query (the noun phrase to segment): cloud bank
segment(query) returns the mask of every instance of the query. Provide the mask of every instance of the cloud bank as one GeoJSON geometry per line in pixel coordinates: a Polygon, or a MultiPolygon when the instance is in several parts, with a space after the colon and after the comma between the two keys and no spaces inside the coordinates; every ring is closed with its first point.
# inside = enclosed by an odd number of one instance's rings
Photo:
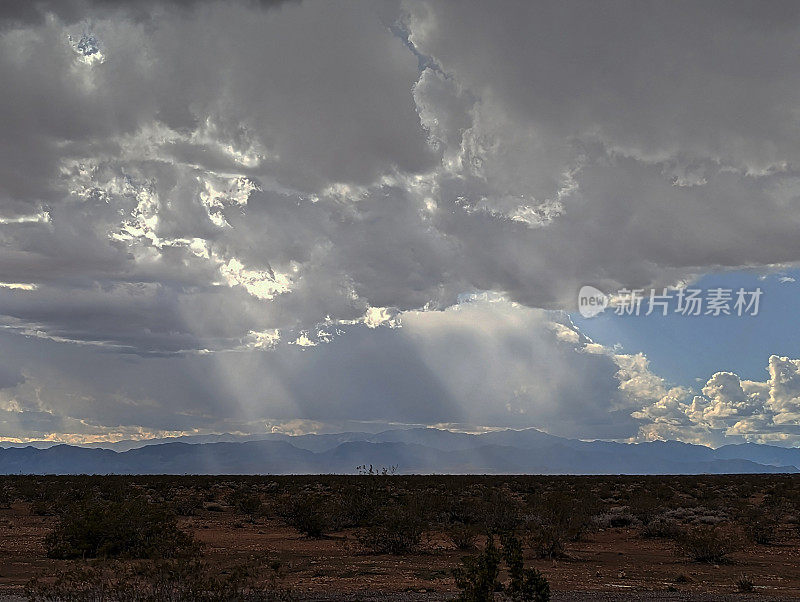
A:
{"type": "Polygon", "coordinates": [[[798,193],[798,8],[795,3],[491,3],[77,2],[6,2],[0,10],[0,113],[0,312],[4,364],[0,372],[7,437],[263,428],[268,421],[443,423],[539,427],[570,436],[619,438],[644,437],[793,436],[799,418],[789,391],[772,392],[773,375],[791,372],[792,361],[771,359],[767,384],[716,374],[697,396],[659,381],[643,356],[630,356],[590,343],[558,312],[572,310],[577,289],[588,282],[602,288],[665,286],[719,269],[794,265],[800,260],[798,193]],[[503,301],[458,306],[459,294],[488,290],[503,301]]]}

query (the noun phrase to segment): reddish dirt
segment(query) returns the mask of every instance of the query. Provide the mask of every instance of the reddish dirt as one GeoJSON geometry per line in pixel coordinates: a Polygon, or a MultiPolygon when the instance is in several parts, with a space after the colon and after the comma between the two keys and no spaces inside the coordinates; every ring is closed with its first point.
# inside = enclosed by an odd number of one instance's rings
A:
{"type": "MultiPolygon", "coordinates": [[[[246,523],[229,508],[222,512],[201,511],[199,516],[180,519],[182,528],[193,533],[204,546],[206,559],[224,566],[257,558],[280,559],[284,567],[285,583],[300,599],[439,599],[451,597],[457,592],[450,573],[464,555],[437,533],[427,533],[421,552],[404,556],[366,554],[360,551],[352,533],[340,532],[323,539],[307,539],[275,519],[246,523]]],[[[748,545],[732,555],[732,564],[712,565],[687,562],[677,551],[672,541],[642,538],[635,529],[608,529],[591,533],[584,540],[568,546],[569,560],[547,561],[526,558],[526,564],[540,569],[549,580],[557,599],[716,599],[725,594],[735,594],[735,578],[746,573],[755,583],[758,600],[773,596],[783,599],[800,598],[800,541],[787,527],[776,544],[768,546],[748,545]],[[587,592],[579,598],[569,592],[587,592]]],[[[0,509],[0,594],[20,594],[23,585],[33,576],[52,574],[57,568],[66,566],[71,562],[46,559],[43,538],[57,520],[52,516],[33,516],[25,503],[15,503],[10,509],[0,509]]],[[[737,594],[736,600],[747,599],[737,594]]]]}

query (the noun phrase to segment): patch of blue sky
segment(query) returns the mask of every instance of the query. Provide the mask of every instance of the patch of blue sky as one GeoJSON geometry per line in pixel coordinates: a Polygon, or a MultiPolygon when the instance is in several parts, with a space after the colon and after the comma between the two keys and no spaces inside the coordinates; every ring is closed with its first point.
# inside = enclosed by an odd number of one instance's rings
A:
{"type": "Polygon", "coordinates": [[[576,312],[571,317],[576,326],[595,342],[608,346],[619,345],[624,353],[644,353],[650,361],[651,370],[673,384],[698,387],[716,372],[725,371],[734,372],[744,379],[765,381],[767,364],[770,354],[800,359],[800,269],[778,272],[739,271],[707,274],[689,286],[702,289],[704,298],[709,290],[718,288],[732,289],[734,301],[739,288],[749,292],[761,288],[758,315],[736,315],[731,302],[731,315],[712,315],[686,316],[676,312],[677,300],[671,300],[668,314],[664,317],[658,309],[646,317],[647,299],[643,301],[641,315],[616,315],[612,307],[599,316],[585,318],[576,312]]]}

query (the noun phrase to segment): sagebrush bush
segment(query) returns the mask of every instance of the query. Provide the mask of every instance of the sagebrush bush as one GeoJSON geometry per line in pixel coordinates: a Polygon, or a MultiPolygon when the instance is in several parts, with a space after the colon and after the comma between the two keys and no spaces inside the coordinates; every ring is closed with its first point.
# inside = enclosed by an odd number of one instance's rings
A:
{"type": "Polygon", "coordinates": [[[642,529],[642,536],[649,538],[653,538],[674,539],[682,535],[683,531],[682,527],[676,520],[662,516],[658,516],[649,521],[642,529]]]}
{"type": "Polygon", "coordinates": [[[679,544],[682,551],[693,561],[722,564],[729,561],[728,556],[735,546],[731,533],[727,532],[716,526],[696,526],[685,531],[679,538],[679,544]]]}
{"type": "Polygon", "coordinates": [[[90,498],[66,506],[60,515],[58,524],[54,530],[46,536],[45,543],[48,557],[57,559],[90,558],[102,557],[111,558],[167,558],[194,554],[197,548],[193,538],[178,528],[174,516],[141,498],[116,502],[90,498]]]}

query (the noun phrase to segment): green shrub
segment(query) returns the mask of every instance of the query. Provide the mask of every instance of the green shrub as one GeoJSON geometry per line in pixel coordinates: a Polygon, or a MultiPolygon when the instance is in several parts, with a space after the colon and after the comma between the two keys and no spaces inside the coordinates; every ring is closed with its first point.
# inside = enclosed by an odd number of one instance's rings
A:
{"type": "Polygon", "coordinates": [[[630,512],[640,521],[644,524],[647,524],[654,519],[661,510],[662,504],[659,498],[645,490],[637,490],[631,497],[628,504],[630,512]]]}
{"type": "Polygon", "coordinates": [[[335,526],[339,528],[356,527],[362,527],[370,524],[380,507],[388,502],[385,488],[382,484],[384,479],[374,476],[360,476],[352,489],[344,493],[339,493],[329,502],[332,508],[336,509],[335,526]]]}
{"type": "Polygon", "coordinates": [[[507,535],[502,538],[503,557],[508,567],[511,580],[505,590],[513,600],[537,602],[546,602],[550,600],[550,589],[548,580],[535,568],[524,568],[523,553],[520,541],[514,535],[507,535]]]}
{"type": "Polygon", "coordinates": [[[492,490],[488,499],[484,504],[483,513],[483,523],[487,531],[498,533],[510,532],[519,527],[522,511],[522,506],[520,500],[505,489],[492,490]]]}
{"type": "Polygon", "coordinates": [[[173,516],[140,498],[118,502],[90,499],[68,505],[60,515],[57,527],[46,537],[45,542],[48,557],[59,559],[106,557],[147,558],[167,558],[196,553],[196,547],[192,538],[178,528],[173,516]]]}
{"type": "Polygon", "coordinates": [[[493,536],[489,536],[483,552],[479,555],[462,558],[462,566],[453,571],[456,584],[461,591],[458,600],[470,602],[488,602],[494,600],[494,592],[505,591],[504,599],[510,599],[514,601],[546,602],[550,601],[550,589],[548,581],[538,570],[524,567],[522,546],[518,538],[511,533],[501,535],[502,553],[496,549],[493,536]],[[499,572],[501,559],[505,562],[511,580],[504,586],[499,580],[499,572]]]}
{"type": "Polygon", "coordinates": [[[11,505],[14,500],[14,494],[8,487],[4,486],[0,488],[0,509],[10,509],[11,505]]]}
{"type": "Polygon", "coordinates": [[[454,569],[453,574],[457,586],[461,591],[458,599],[464,602],[487,602],[493,600],[494,592],[500,589],[501,585],[498,579],[501,555],[494,542],[494,538],[490,536],[482,553],[476,556],[462,558],[462,567],[454,569]]]}

